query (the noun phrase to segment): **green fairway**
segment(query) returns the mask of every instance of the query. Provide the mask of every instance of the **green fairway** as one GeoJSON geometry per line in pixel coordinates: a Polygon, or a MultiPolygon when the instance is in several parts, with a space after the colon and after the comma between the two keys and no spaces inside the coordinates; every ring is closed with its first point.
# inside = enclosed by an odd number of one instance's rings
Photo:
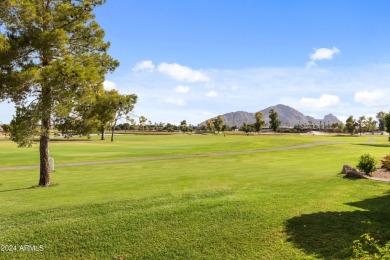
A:
{"type": "MultiPolygon", "coordinates": [[[[68,141],[63,138],[57,138],[52,141],[50,147],[50,155],[55,158],[56,163],[63,163],[93,161],[146,157],[195,154],[232,151],[240,151],[281,147],[310,143],[327,141],[348,142],[366,142],[371,137],[361,138],[339,137],[330,139],[328,135],[322,136],[296,136],[286,135],[248,136],[228,135],[225,137],[222,134],[218,135],[120,135],[115,137],[115,142],[111,143],[109,140],[103,141],[99,141],[100,136],[95,136],[91,142],[85,138],[74,138],[68,141]]],[[[0,144],[2,148],[0,151],[0,167],[11,166],[39,165],[39,157],[38,144],[34,144],[32,148],[25,148],[15,149],[15,144],[11,142],[0,139],[0,144]]]]}
{"type": "MultiPolygon", "coordinates": [[[[99,140],[55,141],[51,143],[50,153],[58,163],[91,162],[95,161],[180,155],[208,154],[212,156],[90,165],[58,167],[52,175],[53,186],[48,188],[34,188],[38,181],[39,169],[0,171],[0,243],[3,249],[0,253],[0,259],[120,259],[247,259],[337,259],[348,258],[351,254],[353,241],[367,232],[384,242],[390,239],[390,206],[389,183],[346,179],[339,173],[344,164],[356,165],[361,154],[368,153],[379,159],[390,152],[390,144],[385,136],[341,137],[330,136],[268,135],[251,136],[215,135],[172,135],[166,136],[124,135],[117,136],[114,143],[99,140]],[[217,152],[242,151],[278,148],[320,142],[330,143],[317,146],[257,153],[213,156],[217,152]],[[36,251],[20,250],[23,245],[36,246],[36,251]]],[[[30,149],[18,149],[14,143],[0,140],[0,167],[30,165],[36,165],[38,161],[38,149],[36,145],[30,149]]]]}
{"type": "MultiPolygon", "coordinates": [[[[126,158],[189,154],[221,151],[266,148],[280,146],[285,146],[284,140],[288,140],[287,144],[299,144],[311,141],[309,140],[292,140],[281,136],[281,138],[263,139],[256,138],[257,140],[253,142],[253,139],[242,140],[239,136],[230,136],[226,139],[221,136],[216,137],[211,135],[195,135],[191,136],[183,135],[149,136],[143,135],[128,135],[124,136],[116,136],[114,144],[108,141],[100,141],[96,135],[92,142],[85,139],[70,139],[73,141],[67,141],[63,139],[56,139],[51,143],[50,152],[51,156],[55,157],[56,163],[105,160],[126,158]]],[[[0,165],[7,166],[34,165],[39,162],[38,144],[34,144],[32,149],[13,149],[16,144],[9,142],[0,142],[3,148],[0,152],[0,165]]]]}

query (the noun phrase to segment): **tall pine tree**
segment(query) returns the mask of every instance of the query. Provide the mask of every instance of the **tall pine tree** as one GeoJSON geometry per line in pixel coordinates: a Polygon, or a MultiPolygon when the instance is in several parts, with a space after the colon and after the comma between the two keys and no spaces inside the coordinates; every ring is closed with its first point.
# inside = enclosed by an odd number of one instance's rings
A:
{"type": "Polygon", "coordinates": [[[21,146],[30,146],[34,135],[40,135],[40,171],[39,186],[50,186],[49,163],[49,134],[53,119],[67,116],[81,100],[89,97],[93,98],[99,92],[103,91],[103,84],[105,74],[114,70],[119,64],[107,54],[109,43],[104,41],[104,32],[94,19],[93,9],[97,6],[104,4],[105,0],[0,0],[0,100],[8,99],[14,102],[16,107],[16,114],[12,122],[11,138],[21,146]]]}

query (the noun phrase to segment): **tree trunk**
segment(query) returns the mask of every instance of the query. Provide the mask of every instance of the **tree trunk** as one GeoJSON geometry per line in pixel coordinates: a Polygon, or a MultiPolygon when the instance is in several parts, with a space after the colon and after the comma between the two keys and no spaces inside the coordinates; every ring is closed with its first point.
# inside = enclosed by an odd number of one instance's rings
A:
{"type": "Polygon", "coordinates": [[[101,127],[101,140],[105,140],[104,133],[105,135],[105,129],[103,125],[101,127]]]}
{"type": "Polygon", "coordinates": [[[43,133],[40,138],[40,175],[39,186],[45,187],[50,186],[50,182],[49,153],[49,138],[48,134],[44,133],[43,133]]]}
{"type": "Polygon", "coordinates": [[[114,125],[111,129],[111,142],[115,141],[114,140],[114,125]]]}
{"type": "Polygon", "coordinates": [[[48,87],[42,90],[42,99],[45,104],[44,105],[46,109],[42,118],[41,132],[40,141],[40,173],[39,186],[44,187],[50,186],[50,178],[49,155],[49,137],[50,127],[51,105],[51,89],[48,87]]]}
{"type": "MultiPolygon", "coordinates": [[[[41,120],[40,150],[40,173],[39,186],[46,187],[50,186],[50,178],[49,155],[49,144],[50,122],[52,110],[52,90],[51,86],[47,85],[43,85],[42,88],[41,101],[43,105],[44,110],[42,111],[43,113],[41,120]]],[[[42,61],[42,66],[45,67],[49,65],[52,59],[43,52],[42,61]]],[[[43,28],[45,32],[47,28],[47,23],[44,21],[43,28]]],[[[45,19],[45,15],[41,18],[45,19]]]]}
{"type": "Polygon", "coordinates": [[[112,130],[111,137],[111,142],[115,141],[114,140],[114,133],[117,121],[117,119],[115,119],[111,127],[111,132],[112,130]]]}

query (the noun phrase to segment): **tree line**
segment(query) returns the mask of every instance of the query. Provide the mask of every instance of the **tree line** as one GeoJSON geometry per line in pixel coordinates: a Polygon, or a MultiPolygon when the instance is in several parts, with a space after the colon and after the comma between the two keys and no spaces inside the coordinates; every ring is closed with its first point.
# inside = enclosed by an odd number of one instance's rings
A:
{"type": "MultiPolygon", "coordinates": [[[[284,131],[297,132],[306,132],[315,130],[336,133],[348,133],[352,135],[357,133],[361,134],[366,132],[373,133],[377,131],[382,132],[387,131],[390,135],[390,111],[388,114],[382,111],[377,113],[376,120],[372,117],[361,116],[357,119],[354,119],[353,116],[348,117],[345,123],[332,123],[332,124],[320,121],[320,124],[318,125],[311,121],[305,124],[295,124],[291,130],[284,129],[284,131]]],[[[255,122],[256,123],[250,124],[244,122],[240,127],[236,126],[230,127],[224,124],[222,115],[208,120],[207,119],[205,125],[201,126],[203,130],[207,130],[211,132],[232,131],[239,130],[248,133],[254,132],[257,133],[261,132],[263,128],[267,127],[274,132],[278,132],[281,126],[281,122],[278,118],[278,114],[273,108],[269,112],[269,124],[266,124],[263,119],[264,115],[262,112],[256,112],[254,116],[255,122]]]]}
{"type": "Polygon", "coordinates": [[[25,1],[1,0],[0,8],[0,101],[9,100],[15,104],[16,113],[10,125],[11,137],[20,146],[30,146],[34,137],[39,135],[40,171],[39,186],[50,186],[49,157],[49,137],[53,124],[64,130],[72,128],[87,132],[98,125],[103,130],[110,121],[113,127],[119,118],[126,115],[132,108],[136,100],[136,95],[121,95],[115,91],[104,91],[103,84],[106,74],[112,72],[119,66],[119,62],[111,57],[108,53],[110,43],[104,40],[105,33],[95,20],[94,8],[105,3],[105,0],[66,0],[61,1],[43,0],[25,1]]]}
{"type": "MultiPolygon", "coordinates": [[[[344,131],[352,135],[353,135],[358,132],[360,136],[363,132],[373,132],[378,131],[382,132],[387,131],[390,135],[390,111],[388,114],[382,111],[377,113],[376,117],[377,121],[372,117],[365,118],[367,117],[361,115],[358,119],[354,119],[353,116],[348,117],[348,118],[344,127],[344,131]]],[[[390,138],[389,136],[389,140],[390,142],[390,138]]]]}
{"type": "MultiPolygon", "coordinates": [[[[197,126],[188,124],[186,120],[182,120],[180,124],[176,124],[160,122],[153,123],[144,116],[136,116],[131,111],[136,101],[136,95],[120,95],[116,90],[106,91],[106,97],[98,99],[104,101],[103,104],[98,101],[88,109],[81,116],[75,112],[63,118],[54,122],[52,130],[56,130],[67,138],[73,135],[81,135],[88,136],[93,133],[99,133],[102,141],[106,130],[111,130],[111,141],[113,141],[114,131],[155,132],[212,132],[241,131],[247,133],[259,133],[265,129],[271,130],[275,132],[281,131],[281,123],[275,110],[271,109],[269,113],[269,124],[265,123],[263,113],[259,111],[254,114],[255,123],[251,124],[245,122],[240,126],[228,126],[221,115],[205,121],[205,124],[197,126]],[[124,123],[117,123],[119,119],[123,119],[124,123]]],[[[326,123],[321,121],[318,125],[310,121],[305,124],[297,124],[293,128],[283,129],[284,132],[301,133],[312,131],[322,131],[332,133],[338,133],[361,134],[365,132],[385,131],[390,129],[390,113],[379,112],[376,118],[361,116],[356,120],[351,115],[346,121],[346,123],[326,123]]],[[[11,131],[13,122],[10,125],[4,124],[3,129],[6,134],[12,135],[11,131]]]]}

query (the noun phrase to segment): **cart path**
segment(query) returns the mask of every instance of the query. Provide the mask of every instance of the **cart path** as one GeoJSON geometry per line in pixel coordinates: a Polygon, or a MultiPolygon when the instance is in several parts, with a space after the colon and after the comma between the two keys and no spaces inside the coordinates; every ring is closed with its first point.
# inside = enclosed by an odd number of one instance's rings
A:
{"type": "MultiPolygon", "coordinates": [[[[172,159],[181,159],[201,157],[211,157],[229,155],[237,155],[246,154],[261,153],[277,151],[289,150],[326,145],[339,144],[336,142],[314,142],[316,143],[311,143],[291,146],[275,148],[254,150],[235,151],[227,152],[221,152],[198,154],[179,155],[165,156],[146,157],[136,158],[132,158],[112,160],[92,161],[83,162],[63,163],[55,164],[55,167],[67,167],[71,166],[92,165],[106,164],[121,163],[135,162],[146,161],[167,160],[172,159]]],[[[1,167],[0,171],[20,170],[31,169],[36,169],[40,167],[38,164],[34,166],[21,166],[1,167]]]]}

